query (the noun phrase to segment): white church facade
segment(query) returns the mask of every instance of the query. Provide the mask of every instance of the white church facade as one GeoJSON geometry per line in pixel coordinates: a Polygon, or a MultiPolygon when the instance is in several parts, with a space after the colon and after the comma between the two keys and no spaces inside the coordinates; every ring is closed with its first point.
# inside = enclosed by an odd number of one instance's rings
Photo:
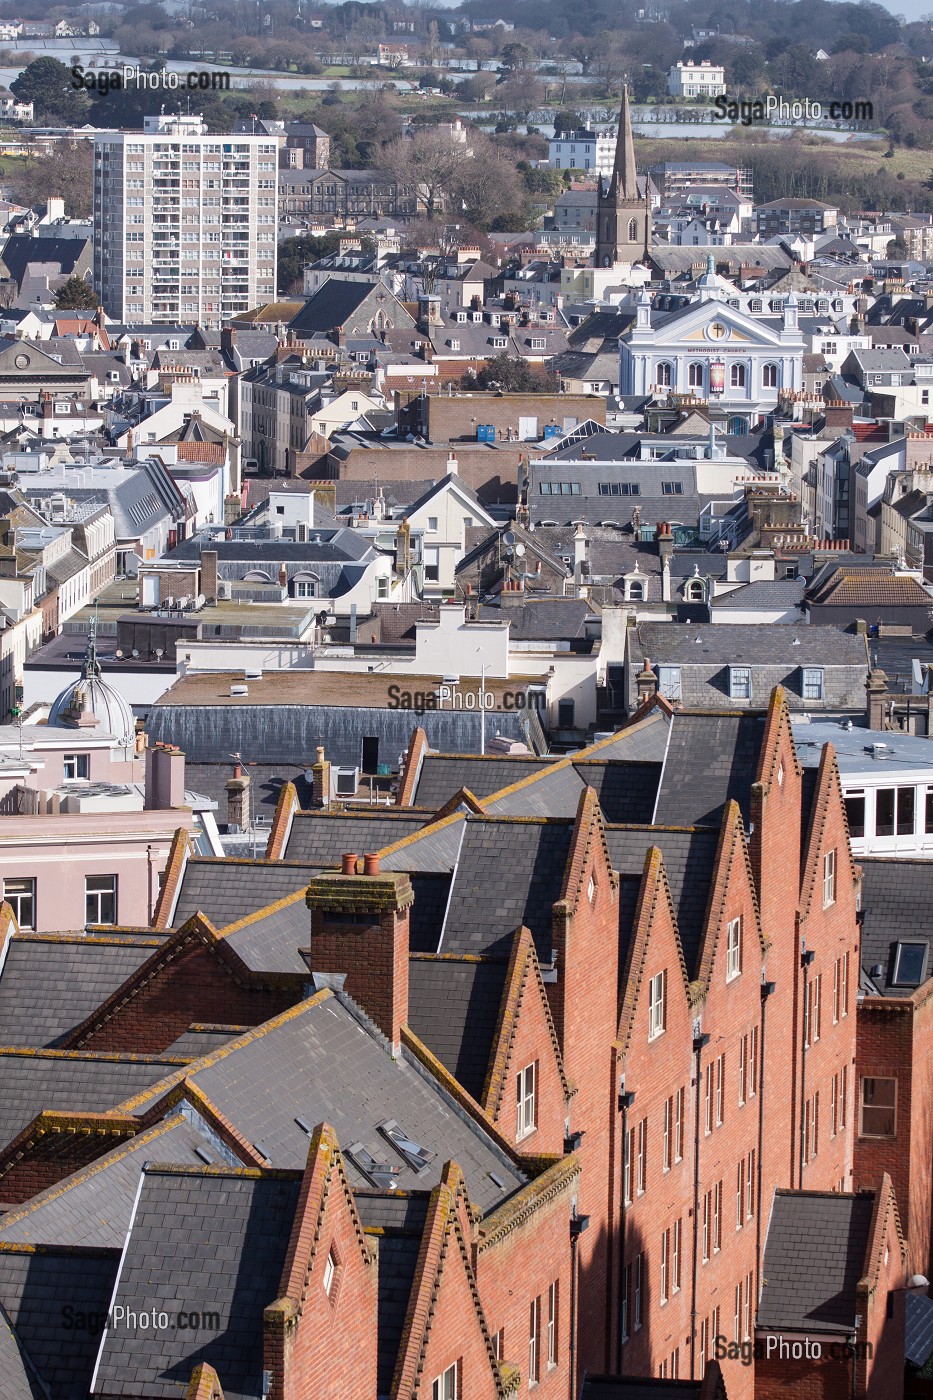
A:
{"type": "Polygon", "coordinates": [[[664,399],[675,395],[700,400],[708,406],[710,417],[733,433],[748,431],[776,409],[780,394],[802,390],[805,338],[799,326],[797,300],[793,294],[785,299],[781,315],[773,317],[752,316],[725,301],[719,279],[711,272],[699,279],[697,299],[675,311],[654,312],[647,289],[637,296],[635,324],[620,342],[620,394],[664,399]]]}

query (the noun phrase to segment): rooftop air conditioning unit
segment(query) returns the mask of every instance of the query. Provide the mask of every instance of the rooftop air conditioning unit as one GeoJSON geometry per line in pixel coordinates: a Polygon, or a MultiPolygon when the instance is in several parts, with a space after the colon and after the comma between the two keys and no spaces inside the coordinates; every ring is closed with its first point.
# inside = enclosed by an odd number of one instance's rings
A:
{"type": "Polygon", "coordinates": [[[229,582],[220,582],[218,585],[218,599],[224,599],[228,600],[232,597],[231,590],[231,586],[229,582]]]}
{"type": "Polygon", "coordinates": [[[244,697],[249,695],[248,686],[244,684],[232,684],[230,687],[230,697],[244,697]]]}
{"type": "Polygon", "coordinates": [[[359,768],[345,766],[336,768],[336,796],[352,796],[357,793],[359,782],[359,768]]]}

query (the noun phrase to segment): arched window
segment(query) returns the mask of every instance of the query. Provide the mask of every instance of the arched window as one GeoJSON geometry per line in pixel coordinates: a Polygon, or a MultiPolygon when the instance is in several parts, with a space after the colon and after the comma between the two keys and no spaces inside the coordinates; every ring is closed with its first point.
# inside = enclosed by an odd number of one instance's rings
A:
{"type": "Polygon", "coordinates": [[[633,580],[628,582],[628,599],[632,601],[644,601],[644,586],[643,582],[637,580],[633,580]]]}
{"type": "Polygon", "coordinates": [[[744,364],[736,363],[731,366],[730,373],[730,383],[731,387],[740,388],[744,388],[746,384],[746,368],[744,364]]]}
{"type": "Polygon", "coordinates": [[[692,579],[687,584],[685,594],[687,601],[700,602],[704,601],[704,584],[702,580],[698,579],[692,579]]]}
{"type": "Polygon", "coordinates": [[[762,383],[763,387],[775,388],[778,384],[778,366],[774,363],[766,363],[762,368],[762,383]]]}
{"type": "Polygon", "coordinates": [[[673,377],[672,366],[669,362],[659,362],[656,368],[656,385],[668,387],[671,386],[673,377]]]}
{"type": "Polygon", "coordinates": [[[633,242],[637,241],[637,222],[635,218],[629,220],[628,233],[628,238],[629,242],[633,242]]]}
{"type": "Polygon", "coordinates": [[[688,365],[688,386],[696,388],[702,388],[704,383],[704,367],[702,362],[690,362],[688,365]]]}
{"type": "Polygon", "coordinates": [[[727,430],[730,434],[741,435],[748,432],[748,420],[741,416],[734,416],[728,420],[727,430]]]}

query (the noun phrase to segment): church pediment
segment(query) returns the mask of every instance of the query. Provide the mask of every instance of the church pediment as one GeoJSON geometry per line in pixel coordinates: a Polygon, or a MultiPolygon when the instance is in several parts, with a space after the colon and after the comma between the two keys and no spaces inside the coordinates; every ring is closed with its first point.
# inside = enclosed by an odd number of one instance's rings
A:
{"type": "MultiPolygon", "coordinates": [[[[748,315],[718,299],[692,304],[666,317],[662,325],[653,328],[650,337],[652,344],[657,347],[668,345],[694,345],[698,348],[727,350],[740,345],[744,348],[788,349],[788,341],[782,340],[780,327],[748,315]]],[[[635,337],[644,343],[648,333],[642,331],[635,337]]],[[[803,342],[802,332],[796,331],[796,336],[802,348],[803,342]]]]}

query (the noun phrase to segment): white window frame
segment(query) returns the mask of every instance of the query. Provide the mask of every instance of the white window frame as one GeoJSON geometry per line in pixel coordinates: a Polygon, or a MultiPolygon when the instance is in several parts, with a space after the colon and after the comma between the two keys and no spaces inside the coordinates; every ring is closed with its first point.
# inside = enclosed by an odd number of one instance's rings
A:
{"type": "Polygon", "coordinates": [[[534,1061],[518,1072],[516,1079],[517,1089],[517,1139],[522,1140],[532,1134],[537,1129],[537,1094],[538,1062],[534,1061]]]}
{"type": "Polygon", "coordinates": [[[97,874],[85,876],[85,923],[113,926],[118,922],[118,875],[97,874]],[[112,918],[103,918],[103,900],[112,898],[112,918]],[[105,888],[101,882],[97,888],[91,888],[91,882],[99,882],[110,881],[110,888],[105,888]],[[96,903],[96,917],[92,917],[91,899],[96,903]]]}
{"type": "Polygon", "coordinates": [[[742,966],[742,917],[738,916],[727,923],[726,954],[726,981],[731,982],[741,974],[742,966]]]}
{"type": "Polygon", "coordinates": [[[11,877],[3,880],[3,898],[11,907],[19,929],[23,931],[36,931],[37,883],[35,877],[11,877]],[[21,915],[23,901],[30,903],[30,917],[28,922],[22,920],[21,915]],[[18,890],[9,887],[18,885],[24,887],[18,890]]]}
{"type": "Polygon", "coordinates": [[[459,1400],[459,1386],[458,1365],[456,1361],[432,1382],[432,1400],[459,1400]]]}
{"type": "Polygon", "coordinates": [[[752,669],[748,666],[729,666],[729,693],[731,699],[752,700],[752,669]]]}
{"type": "Polygon", "coordinates": [[[89,780],[90,753],[75,752],[63,755],[63,781],[89,780]]]}
{"type": "Polygon", "coordinates": [[[652,1042],[666,1031],[666,998],[667,976],[666,970],[662,970],[653,976],[649,982],[649,1019],[648,1038],[652,1042]]]}
{"type": "Polygon", "coordinates": [[[824,853],[823,860],[823,909],[829,908],[836,903],[836,850],[834,849],[824,853]]]}
{"type": "Polygon", "coordinates": [[[559,1282],[555,1280],[549,1285],[548,1294],[547,1353],[548,1365],[549,1370],[558,1366],[558,1334],[559,1282]]]}
{"type": "Polygon", "coordinates": [[[528,1375],[529,1387],[536,1386],[540,1378],[540,1367],[539,1344],[541,1304],[541,1297],[536,1297],[531,1300],[530,1309],[528,1367],[528,1375]]]}
{"type": "Polygon", "coordinates": [[[861,1077],[860,1084],[859,1117],[859,1136],[890,1140],[896,1138],[897,1120],[897,1078],[893,1076],[882,1076],[870,1075],[861,1077]],[[879,1103],[865,1105],[866,1087],[866,1085],[893,1085],[893,1104],[879,1103]],[[892,1122],[890,1131],[866,1131],[865,1111],[876,1112],[880,1110],[891,1113],[892,1122]]]}

